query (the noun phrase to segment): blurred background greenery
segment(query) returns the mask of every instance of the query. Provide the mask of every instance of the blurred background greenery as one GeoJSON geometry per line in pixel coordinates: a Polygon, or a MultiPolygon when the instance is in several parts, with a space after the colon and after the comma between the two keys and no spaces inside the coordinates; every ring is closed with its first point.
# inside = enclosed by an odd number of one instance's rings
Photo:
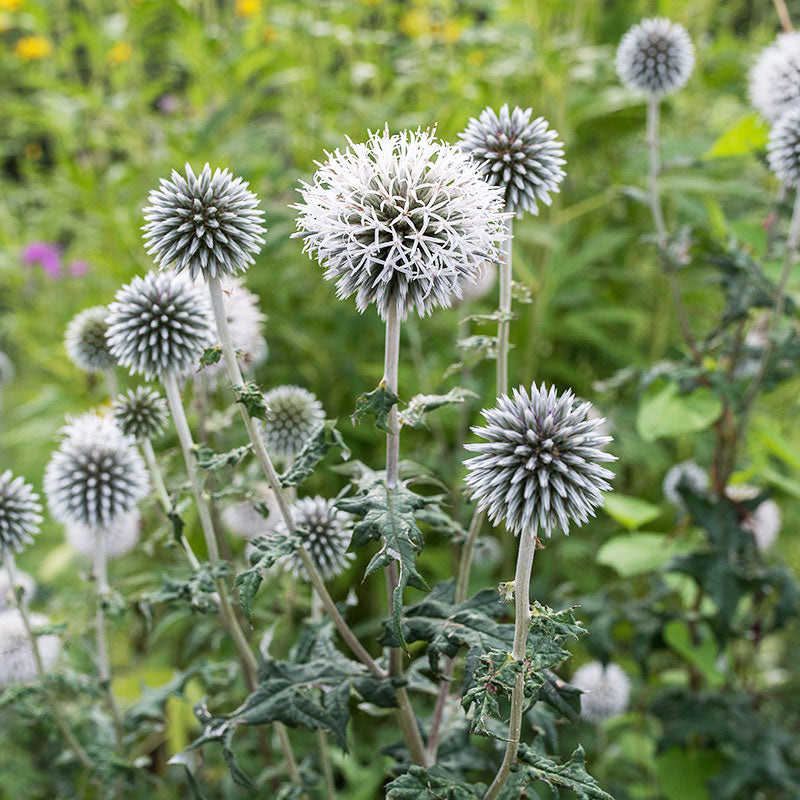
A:
{"type": "MultiPolygon", "coordinates": [[[[323,152],[363,138],[367,129],[434,126],[449,141],[487,104],[529,106],[549,120],[566,144],[567,178],[552,207],[515,224],[514,277],[531,292],[512,327],[511,381],[545,380],[593,400],[610,420],[619,458],[617,492],[653,504],[645,522],[616,513],[550,543],[534,574],[535,597],[566,602],[604,587],[622,601],[647,595],[646,577],[626,579],[594,558],[603,543],[641,525],[662,536],[674,532],[674,515],[661,496],[662,475],[676,461],[691,457],[707,467],[713,441],[708,433],[644,442],[635,425],[641,390],[636,382],[609,390],[609,379],[628,368],[643,370],[680,353],[673,309],[649,234],[651,226],[643,191],[646,168],[643,101],[620,87],[613,67],[614,48],[628,27],[645,15],[663,14],[685,25],[697,48],[697,66],[686,88],[665,100],[663,114],[664,192],[669,224],[706,227],[719,240],[735,237],[759,257],[767,253],[766,217],[776,206],[777,183],[764,166],[765,126],[747,104],[746,73],[756,53],[778,32],[778,18],[769,0],[663,2],[592,0],[252,0],[0,0],[0,345],[16,366],[17,380],[1,390],[0,463],[38,485],[64,416],[105,401],[104,387],[74,368],[63,350],[64,326],[81,308],[110,301],[120,284],[151,268],[139,232],[147,192],[175,166],[225,165],[246,178],[262,200],[269,228],[266,246],[246,282],[262,299],[270,357],[256,377],[264,388],[292,381],[313,390],[342,428],[357,458],[379,466],[384,442],[377,431],[348,422],[357,395],[374,387],[382,372],[383,330],[374,312],[359,316],[350,302],[341,302],[291,234],[298,181],[309,177],[323,152]],[[55,275],[21,259],[26,246],[36,241],[58,245],[61,268],[55,275]]],[[[632,713],[603,734],[581,731],[595,776],[618,798],[708,798],[703,780],[719,766],[715,759],[656,752],[652,719],[639,712],[680,661],[640,674],[631,651],[630,629],[612,622],[613,657],[639,677],[632,713]],[[678,773],[691,774],[692,784],[674,783],[678,773]]],[[[784,527],[772,557],[796,565],[800,556],[800,427],[800,381],[793,379],[762,400],[755,414],[739,477],[775,491],[784,513],[784,527]]],[[[399,394],[446,390],[460,379],[446,369],[458,358],[456,343],[464,316],[495,307],[494,295],[404,326],[399,394]]],[[[90,618],[82,562],[65,546],[60,528],[49,520],[41,537],[20,561],[44,586],[36,603],[69,625],[77,643],[90,618]]],[[[140,680],[162,684],[175,666],[174,641],[186,641],[187,620],[163,627],[145,646],[142,620],[119,624],[114,644],[120,697],[136,700],[140,680]]],[[[421,462],[457,489],[466,416],[455,411],[442,414],[432,431],[404,433],[403,457],[421,462]]],[[[174,558],[162,545],[169,533],[163,529],[144,549],[113,566],[115,586],[127,596],[153,584],[174,558]]],[[[692,267],[679,276],[693,324],[701,331],[721,306],[712,270],[692,267]]],[[[0,775],[13,776],[16,797],[40,797],[41,782],[17,760],[24,749],[3,724],[0,775]]],[[[342,763],[354,798],[377,796],[370,751],[356,752],[342,763]]],[[[430,584],[451,574],[450,546],[440,540],[427,547],[421,562],[430,584]]],[[[190,703],[172,702],[167,756],[191,737],[190,703]]],[[[463,377],[484,404],[490,400],[494,365],[484,361],[463,377]]],[[[335,494],[346,480],[330,472],[313,478],[307,490],[335,494]]],[[[475,585],[508,578],[515,552],[508,547],[504,567],[491,574],[476,568],[475,585]]],[[[797,625],[782,634],[781,652],[799,645],[797,625]]],[[[380,602],[382,585],[360,587],[361,597],[380,602]]],[[[221,766],[218,775],[223,796],[237,796],[221,766]]],[[[85,665],[89,656],[76,644],[70,657],[85,665]]],[[[177,444],[167,434],[160,449],[170,454],[177,444]]],[[[262,623],[269,624],[273,606],[262,605],[262,623]]],[[[789,12],[800,21],[800,2],[788,3],[789,12]]],[[[230,445],[240,443],[237,429],[225,433],[230,445]]],[[[767,271],[776,276],[780,265],[767,260],[767,271]]],[[[493,333],[473,323],[471,333],[493,333]]]]}

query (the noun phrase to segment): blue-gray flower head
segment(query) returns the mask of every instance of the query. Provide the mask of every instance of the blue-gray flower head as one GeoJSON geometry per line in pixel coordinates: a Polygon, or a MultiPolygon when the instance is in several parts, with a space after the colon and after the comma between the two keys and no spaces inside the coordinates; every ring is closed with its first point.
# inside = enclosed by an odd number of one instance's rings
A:
{"type": "Polygon", "coordinates": [[[274,456],[291,457],[297,454],[314,431],[325,419],[323,407],[314,394],[301,387],[293,385],[283,385],[269,391],[264,396],[268,411],[264,426],[264,435],[267,448],[274,456]]]}
{"type": "Polygon", "coordinates": [[[749,75],[749,95],[752,103],[770,124],[776,122],[784,112],[796,105],[800,100],[800,32],[787,32],[779,35],[774,42],[762,50],[749,75]]]}
{"type": "Polygon", "coordinates": [[[42,518],[41,513],[42,507],[39,501],[39,495],[34,492],[32,486],[26,483],[22,477],[14,477],[9,469],[0,474],[0,554],[17,552],[32,540],[34,535],[38,533],[42,518]]]}
{"type": "Polygon", "coordinates": [[[634,25],[623,37],[617,50],[616,61],[617,72],[623,84],[631,89],[659,96],[671,93],[684,86],[688,80],[694,67],[694,48],[687,32],[681,25],[664,18],[651,18],[634,25]]]}
{"type": "Polygon", "coordinates": [[[570,389],[559,395],[555,389],[533,384],[530,393],[523,387],[514,390],[511,397],[501,394],[494,408],[481,411],[488,425],[471,429],[485,442],[465,445],[468,449],[479,454],[465,461],[468,471],[465,481],[480,510],[486,510],[493,525],[505,521],[507,528],[516,534],[537,534],[543,530],[549,537],[555,528],[567,534],[571,522],[582,525],[603,501],[602,492],[609,490],[613,473],[599,464],[617,459],[602,449],[612,438],[597,432],[605,420],[587,418],[592,405],[587,402],[578,403],[570,389]]]}
{"type": "Polygon", "coordinates": [[[204,349],[213,343],[213,321],[207,297],[186,277],[169,271],[161,272],[151,271],[143,277],[138,276],[117,292],[114,302],[110,304],[109,326],[107,337],[111,351],[121,365],[129,367],[131,374],[137,373],[149,380],[170,373],[181,374],[196,368],[204,349]]]}
{"type": "Polygon", "coordinates": [[[98,536],[103,536],[105,553],[108,558],[115,558],[125,555],[133,550],[140,540],[141,524],[141,516],[137,508],[115,519],[113,525],[102,527],[89,527],[80,523],[67,523],[65,527],[65,538],[75,552],[90,559],[96,551],[98,543],[98,536]]]}
{"type": "Polygon", "coordinates": [[[140,440],[150,439],[156,437],[162,433],[168,422],[168,407],[166,401],[157,391],[144,386],[140,386],[116,397],[112,405],[113,418],[124,435],[140,440]]]}
{"type": "Polygon", "coordinates": [[[769,167],[783,183],[792,186],[800,185],[800,105],[785,112],[774,125],[770,133],[767,149],[767,156],[769,167]]]}
{"type": "Polygon", "coordinates": [[[612,662],[604,665],[596,660],[580,667],[573,676],[571,683],[583,692],[581,696],[581,715],[590,721],[601,722],[620,715],[628,708],[630,692],[630,680],[624,670],[618,665],[612,662]]]}
{"type": "Polygon", "coordinates": [[[13,363],[6,353],[0,351],[0,387],[10,384],[13,380],[15,375],[15,369],[13,363]]]}
{"type": "Polygon", "coordinates": [[[560,191],[559,186],[566,174],[562,168],[565,163],[563,142],[558,141],[558,132],[549,128],[547,121],[541,116],[531,120],[532,110],[515,107],[513,113],[505,103],[498,114],[490,107],[485,108],[478,118],[471,118],[465,130],[459,134],[461,148],[475,159],[486,181],[504,190],[505,208],[520,215],[523,210],[538,215],[538,202],[549,206],[552,201],[550,195],[560,191]]]}
{"type": "Polygon", "coordinates": [[[212,171],[207,162],[198,177],[187,162],[184,176],[173,169],[170,180],[161,179],[159,188],[151,191],[148,200],[149,204],[144,210],[145,225],[143,229],[148,252],[161,267],[173,267],[178,272],[187,269],[193,279],[200,275],[206,279],[234,275],[247,269],[254,261],[264,242],[264,214],[258,207],[259,200],[242,178],[233,176],[227,169],[212,171]]]}
{"type": "MultiPolygon", "coordinates": [[[[319,496],[311,498],[303,498],[296,501],[292,508],[293,519],[302,539],[303,545],[317,569],[326,580],[336,577],[348,566],[354,556],[347,552],[352,535],[352,523],[350,515],[334,507],[334,501],[319,496]]],[[[309,580],[299,555],[295,552],[281,560],[283,567],[297,578],[309,580]]],[[[285,525],[281,520],[275,532],[279,535],[285,535],[286,531],[285,525]]]]}
{"type": "Polygon", "coordinates": [[[77,314],[70,322],[67,327],[65,337],[65,347],[68,355],[74,364],[84,371],[93,373],[98,372],[114,367],[117,363],[110,351],[107,338],[109,308],[105,306],[95,306],[84,310],[77,314]]]}
{"type": "Polygon", "coordinates": [[[298,234],[304,237],[303,250],[325,267],[324,278],[336,282],[337,296],[343,299],[355,295],[357,309],[363,313],[373,302],[383,320],[393,305],[403,320],[413,310],[423,317],[436,307],[449,307],[454,296],[460,298],[462,280],[476,281],[485,261],[499,261],[498,244],[505,239],[502,190],[483,181],[478,165],[458,148],[437,139],[431,131],[407,131],[391,136],[387,130],[370,134],[368,140],[328,154],[310,182],[301,184],[303,203],[296,205],[298,234]]]}
{"type": "Polygon", "coordinates": [[[111,418],[89,413],[74,420],[64,428],[64,436],[61,446],[52,456],[45,472],[44,487],[51,513],[57,521],[67,524],[80,524],[93,529],[111,527],[132,510],[149,491],[148,475],[141,457],[130,439],[122,433],[111,418]]]}

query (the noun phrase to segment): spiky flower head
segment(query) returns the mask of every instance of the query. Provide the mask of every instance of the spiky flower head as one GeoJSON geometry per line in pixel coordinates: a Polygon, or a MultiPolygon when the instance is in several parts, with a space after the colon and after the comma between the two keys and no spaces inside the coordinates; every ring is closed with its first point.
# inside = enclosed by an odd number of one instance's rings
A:
{"type": "Polygon", "coordinates": [[[571,683],[583,692],[581,696],[581,715],[590,721],[601,722],[622,714],[628,707],[630,692],[630,680],[624,670],[618,665],[612,662],[604,665],[596,660],[580,667],[573,676],[571,683]]]}
{"type": "Polygon", "coordinates": [[[113,524],[96,528],[87,526],[81,523],[67,523],[65,527],[65,537],[72,548],[80,555],[91,558],[97,550],[99,536],[103,537],[105,553],[108,558],[114,558],[127,554],[133,550],[140,540],[141,514],[135,509],[114,520],[113,524]]]}
{"type": "MultiPolygon", "coordinates": [[[[351,517],[346,513],[335,508],[334,501],[318,496],[298,499],[292,506],[292,515],[304,547],[322,576],[327,580],[339,575],[349,564],[354,556],[347,552],[352,535],[352,526],[351,517]]],[[[296,577],[308,580],[307,574],[299,555],[295,552],[282,559],[282,566],[296,577]]],[[[286,534],[285,524],[281,520],[277,529],[278,534],[286,534]]]]}
{"type": "Polygon", "coordinates": [[[616,54],[616,66],[619,77],[626,87],[653,95],[662,96],[675,91],[685,85],[694,67],[694,49],[687,31],[678,23],[660,17],[645,19],[635,25],[623,36],[616,54]]]}
{"type": "Polygon", "coordinates": [[[168,407],[166,401],[157,391],[145,386],[140,386],[116,397],[112,405],[113,418],[124,435],[140,440],[150,439],[160,435],[166,426],[168,419],[168,407]]]}
{"type": "Polygon", "coordinates": [[[64,344],[69,357],[76,366],[89,373],[100,372],[115,366],[116,360],[110,351],[107,338],[109,307],[100,305],[88,308],[80,312],[71,320],[66,329],[64,344]]]}
{"type": "MultiPolygon", "coordinates": [[[[37,666],[32,646],[20,613],[15,608],[0,612],[0,689],[10,685],[27,683],[37,677],[37,666]]],[[[59,637],[51,633],[37,637],[38,650],[45,670],[51,669],[57,660],[61,649],[59,637]]],[[[29,621],[34,632],[49,625],[49,620],[41,614],[29,614],[29,621]]]]}
{"type": "Polygon", "coordinates": [[[686,506],[679,490],[683,486],[698,494],[703,494],[709,488],[709,479],[707,473],[695,461],[688,460],[675,465],[666,473],[662,485],[663,494],[668,501],[679,510],[685,512],[686,506]]]}
{"type": "Polygon", "coordinates": [[[506,209],[521,215],[522,210],[538,215],[538,203],[551,204],[551,193],[560,192],[559,186],[566,174],[562,168],[565,163],[563,142],[558,141],[558,133],[550,128],[543,116],[531,120],[533,110],[516,107],[510,112],[508,104],[503,104],[498,115],[491,107],[485,108],[478,118],[471,118],[465,130],[459,134],[461,149],[473,157],[479,166],[485,180],[503,190],[506,209]]]}
{"type": "Polygon", "coordinates": [[[297,454],[314,431],[325,419],[323,407],[314,394],[301,387],[293,385],[283,385],[271,390],[263,396],[268,410],[263,428],[266,445],[270,452],[280,457],[291,457],[297,454]]]}
{"type": "Polygon", "coordinates": [[[129,367],[131,374],[137,373],[149,380],[168,373],[185,373],[196,366],[205,348],[213,343],[213,323],[210,307],[204,293],[200,292],[187,277],[169,271],[161,272],[151,271],[143,277],[138,276],[119,290],[110,306],[109,327],[107,337],[111,351],[121,365],[129,367]]]}
{"type": "Polygon", "coordinates": [[[38,533],[42,518],[41,513],[42,507],[39,501],[39,495],[34,492],[32,486],[26,483],[22,477],[14,477],[9,469],[0,474],[0,555],[19,551],[32,540],[34,535],[38,533]]]}
{"type": "Polygon", "coordinates": [[[770,132],[767,148],[767,159],[770,168],[783,183],[790,186],[797,186],[800,182],[800,104],[786,111],[775,123],[770,132]]]}
{"type": "Polygon", "coordinates": [[[27,607],[36,589],[36,584],[34,578],[26,572],[16,569],[14,576],[15,579],[13,587],[10,583],[8,575],[6,570],[0,571],[0,612],[16,607],[16,603],[18,602],[27,607]]]}
{"type": "Polygon", "coordinates": [[[486,441],[467,445],[467,449],[480,454],[464,461],[468,470],[466,482],[481,511],[485,511],[494,525],[504,522],[511,532],[538,535],[542,530],[549,537],[555,528],[568,534],[570,522],[582,525],[602,502],[602,492],[610,490],[609,481],[614,475],[599,463],[615,461],[615,457],[601,449],[612,437],[597,433],[604,420],[588,418],[590,402],[578,402],[570,389],[558,395],[555,387],[534,384],[529,392],[523,387],[513,390],[512,396],[500,395],[494,408],[482,410],[487,426],[472,428],[473,432],[486,441]]]}
{"type": "Polygon", "coordinates": [[[800,102],[800,33],[796,32],[780,33],[774,42],[762,50],[749,74],[749,95],[752,103],[768,122],[774,123],[788,110],[800,102]]]}
{"type": "Polygon", "coordinates": [[[10,384],[13,380],[15,375],[15,369],[13,363],[6,353],[0,351],[0,387],[10,384]]]}
{"type": "Polygon", "coordinates": [[[221,514],[223,522],[230,532],[245,539],[249,539],[275,531],[281,518],[278,501],[274,492],[265,484],[258,484],[255,488],[255,496],[253,500],[244,500],[230,504],[223,509],[221,514]],[[260,502],[268,513],[266,517],[256,509],[254,502],[260,502]]]}
{"type": "Polygon", "coordinates": [[[355,295],[357,309],[362,313],[373,302],[384,320],[393,305],[402,320],[413,310],[423,317],[436,307],[449,307],[453,293],[460,298],[461,281],[476,279],[484,262],[500,260],[497,245],[505,238],[502,190],[488,185],[481,177],[480,168],[460,149],[437,139],[432,131],[405,131],[391,136],[387,130],[370,134],[368,140],[328,154],[310,182],[301,184],[303,203],[296,205],[298,235],[304,237],[303,250],[322,264],[325,279],[336,281],[337,296],[342,299],[355,295]]]}
{"type": "MultiPolygon", "coordinates": [[[[770,548],[776,540],[782,524],[782,517],[779,505],[773,499],[767,499],[759,503],[754,509],[745,508],[740,524],[745,529],[753,535],[757,549],[762,553],[770,548]]],[[[737,484],[726,487],[726,494],[730,500],[738,504],[743,504],[753,500],[760,494],[760,490],[756,487],[744,484],[737,484]]]]}
{"type": "Polygon", "coordinates": [[[161,179],[159,188],[151,191],[148,198],[149,205],[144,209],[144,237],[148,252],[161,267],[173,266],[177,272],[187,269],[193,279],[200,275],[205,279],[234,275],[247,269],[254,261],[264,242],[264,213],[258,208],[259,200],[242,178],[233,176],[227,169],[212,171],[207,162],[198,176],[187,162],[185,166],[185,176],[173,169],[170,179],[161,179]]]}
{"type": "Polygon", "coordinates": [[[147,494],[149,489],[148,475],[141,457],[129,438],[122,433],[111,417],[104,417],[94,413],[89,413],[75,419],[63,429],[64,437],[60,447],[52,456],[45,471],[44,486],[50,510],[55,520],[67,524],[80,524],[95,530],[99,528],[112,527],[135,508],[137,502],[147,494]]]}

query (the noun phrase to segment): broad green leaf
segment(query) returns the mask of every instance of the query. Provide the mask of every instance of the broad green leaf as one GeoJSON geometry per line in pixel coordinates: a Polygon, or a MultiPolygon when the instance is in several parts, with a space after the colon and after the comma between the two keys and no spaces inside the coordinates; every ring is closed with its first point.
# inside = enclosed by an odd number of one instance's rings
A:
{"type": "Polygon", "coordinates": [[[572,791],[579,800],[613,800],[612,796],[605,792],[586,771],[584,751],[580,746],[573,752],[568,762],[564,764],[559,764],[534,751],[525,745],[520,745],[519,760],[519,769],[529,783],[543,782],[551,787],[554,797],[559,797],[555,787],[572,791]]]}
{"type": "Polygon", "coordinates": [[[420,394],[413,397],[409,402],[407,406],[399,415],[399,423],[401,427],[422,428],[425,423],[425,415],[429,412],[447,405],[457,405],[462,404],[469,398],[477,397],[476,393],[461,387],[455,387],[444,395],[436,395],[420,394]]]}
{"type": "Polygon", "coordinates": [[[350,450],[346,445],[341,434],[335,426],[337,420],[327,420],[315,429],[306,441],[296,458],[291,468],[280,476],[280,482],[283,487],[297,486],[313,473],[314,468],[327,454],[333,447],[337,447],[341,450],[342,460],[347,461],[350,456],[350,450]]]}
{"type": "Polygon", "coordinates": [[[688,750],[678,747],[674,747],[656,757],[656,765],[660,790],[668,800],[712,800],[708,786],[709,780],[719,771],[722,760],[718,754],[706,751],[688,750]]]}
{"type": "Polygon", "coordinates": [[[660,508],[646,501],[614,492],[604,494],[603,510],[613,519],[630,530],[634,530],[658,518],[662,513],[660,508]]]}
{"type": "Polygon", "coordinates": [[[643,532],[615,536],[606,541],[597,552],[596,559],[598,563],[611,567],[622,577],[629,577],[657,570],[663,567],[676,555],[684,549],[679,542],[663,534],[643,532]]]}
{"type": "Polygon", "coordinates": [[[709,686],[713,688],[718,688],[725,684],[725,679],[718,669],[716,663],[719,656],[719,649],[716,642],[710,634],[708,627],[703,624],[697,625],[693,633],[688,624],[682,620],[672,620],[663,627],[662,636],[665,642],[677,653],[700,670],[709,686]]]}
{"type": "Polygon", "coordinates": [[[375,416],[375,424],[377,428],[387,433],[391,433],[387,422],[390,411],[399,401],[397,395],[388,388],[385,381],[381,381],[377,388],[370,392],[364,393],[358,397],[355,411],[351,416],[351,421],[354,425],[365,415],[375,416]]]}
{"type": "Polygon", "coordinates": [[[251,567],[239,573],[235,579],[235,585],[238,590],[239,601],[246,616],[249,620],[252,614],[254,598],[263,580],[264,572],[275,564],[277,560],[284,556],[289,555],[297,549],[301,540],[296,532],[293,536],[277,534],[257,537],[250,542],[251,550],[249,557],[251,567]]]}
{"type": "Polygon", "coordinates": [[[485,791],[485,785],[477,783],[468,782],[449,774],[446,770],[439,766],[427,767],[411,766],[405,773],[391,782],[387,787],[386,800],[441,800],[481,800],[485,791]]]}
{"type": "Polygon", "coordinates": [[[705,430],[715,422],[722,410],[722,403],[708,388],[702,387],[684,395],[679,395],[677,385],[673,383],[656,382],[645,394],[640,404],[636,421],[637,432],[645,441],[652,442],[661,437],[673,437],[705,430]]]}
{"type": "Polygon", "coordinates": [[[769,134],[769,126],[758,113],[751,113],[743,116],[735,123],[720,135],[706,154],[707,158],[716,158],[741,156],[765,149],[769,134]]]}

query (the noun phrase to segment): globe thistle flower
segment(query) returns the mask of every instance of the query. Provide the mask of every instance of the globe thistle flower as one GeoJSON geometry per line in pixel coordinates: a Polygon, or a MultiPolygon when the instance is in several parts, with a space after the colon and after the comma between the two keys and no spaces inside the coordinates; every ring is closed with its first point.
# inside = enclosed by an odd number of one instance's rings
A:
{"type": "Polygon", "coordinates": [[[451,297],[451,305],[455,306],[462,303],[466,304],[475,302],[481,299],[490,293],[493,289],[497,279],[498,271],[494,264],[487,264],[474,281],[470,280],[465,280],[460,283],[460,293],[454,293],[451,297]]]}
{"type": "Polygon", "coordinates": [[[593,661],[577,669],[570,683],[583,692],[581,696],[581,715],[590,721],[601,722],[622,714],[628,707],[630,692],[630,680],[622,668],[613,662],[604,665],[597,661],[593,661]]]}
{"type": "Polygon", "coordinates": [[[550,128],[543,116],[531,120],[533,110],[516,107],[510,112],[508,104],[503,104],[498,115],[491,107],[485,108],[478,118],[471,118],[465,130],[459,134],[461,149],[473,157],[487,182],[503,189],[506,209],[521,215],[523,210],[538,215],[538,202],[549,206],[552,202],[550,195],[560,191],[559,186],[566,174],[562,168],[565,163],[563,142],[558,141],[558,133],[550,128]]]}
{"type": "Polygon", "coordinates": [[[706,492],[709,486],[709,479],[707,474],[695,461],[688,460],[675,465],[666,473],[662,485],[663,494],[668,501],[681,512],[687,512],[686,505],[679,491],[679,487],[684,486],[698,494],[702,494],[706,492]]]}
{"type": "Polygon", "coordinates": [[[227,169],[212,171],[207,162],[197,177],[188,162],[185,166],[185,177],[174,169],[169,180],[161,179],[159,188],[151,191],[148,198],[149,205],[144,209],[144,237],[148,252],[161,267],[174,266],[176,273],[186,269],[194,280],[199,274],[205,279],[237,274],[247,269],[254,261],[253,255],[260,252],[266,230],[263,224],[264,214],[258,207],[258,199],[242,178],[233,176],[227,169]]]}
{"type": "MultiPolygon", "coordinates": [[[[740,522],[741,527],[748,531],[753,535],[757,549],[761,552],[768,550],[776,540],[782,524],[782,515],[778,505],[773,499],[767,499],[760,503],[753,510],[746,510],[740,522]]],[[[758,488],[744,484],[737,484],[726,487],[726,496],[735,503],[741,504],[756,498],[760,492],[758,488]]]]}
{"type": "Polygon", "coordinates": [[[45,470],[44,486],[52,516],[58,521],[67,524],[80,524],[92,529],[111,527],[119,523],[121,518],[131,512],[149,490],[148,476],[143,460],[128,438],[124,436],[111,418],[90,413],[76,419],[64,428],[64,438],[60,447],[52,456],[45,470]]]}
{"type": "Polygon", "coordinates": [[[140,386],[116,398],[112,405],[113,418],[123,434],[138,440],[150,439],[160,435],[166,426],[168,419],[168,407],[164,398],[156,391],[144,386],[140,386]]]}
{"type": "Polygon", "coordinates": [[[393,305],[402,320],[413,310],[423,317],[436,307],[449,307],[453,293],[459,298],[462,281],[475,281],[485,261],[499,261],[498,243],[505,239],[502,190],[483,181],[479,166],[456,147],[438,140],[431,131],[407,131],[391,136],[387,130],[370,134],[366,143],[355,144],[349,140],[347,150],[328,153],[326,162],[320,165],[311,184],[303,183],[300,192],[304,202],[296,205],[298,236],[304,237],[303,251],[316,258],[325,269],[324,277],[335,282],[340,300],[355,295],[357,309],[362,313],[373,302],[383,320],[393,305]]]}
{"type": "MultiPolygon", "coordinates": [[[[20,613],[15,608],[0,612],[0,689],[10,685],[27,683],[37,677],[37,668],[33,648],[20,613]]],[[[49,634],[37,637],[38,650],[45,670],[51,669],[57,661],[61,648],[60,640],[57,635],[49,634]]],[[[29,621],[34,631],[49,624],[49,620],[41,614],[29,614],[29,621]]]]}
{"type": "Polygon", "coordinates": [[[253,500],[245,500],[230,504],[223,509],[221,515],[224,525],[234,534],[248,540],[258,536],[267,534],[275,531],[281,518],[280,510],[276,495],[266,484],[259,484],[256,488],[256,498],[265,504],[268,514],[266,518],[256,510],[253,500]]]}
{"type": "Polygon", "coordinates": [[[87,526],[81,523],[67,523],[65,527],[65,537],[70,545],[79,555],[92,558],[97,550],[97,536],[103,536],[105,554],[107,558],[115,558],[125,555],[133,550],[140,540],[141,518],[139,511],[135,509],[114,520],[113,524],[97,528],[87,526]]]}
{"type": "Polygon", "coordinates": [[[584,524],[602,502],[602,492],[610,490],[609,481],[614,475],[599,463],[615,461],[615,457],[601,449],[612,437],[596,432],[604,420],[587,418],[591,403],[579,403],[570,389],[559,395],[554,387],[533,384],[529,393],[523,386],[514,390],[511,397],[501,394],[494,408],[481,411],[488,425],[471,429],[486,442],[465,445],[467,449],[480,454],[465,461],[468,471],[465,481],[481,511],[486,511],[493,525],[505,521],[507,528],[516,534],[544,531],[548,537],[555,528],[568,534],[570,522],[584,524]]]}
{"type": "Polygon", "coordinates": [[[694,67],[694,49],[690,38],[684,27],[665,18],[651,18],[634,25],[622,38],[616,54],[616,70],[623,84],[630,89],[658,96],[662,96],[675,91],[685,85],[694,67]]]}
{"type": "Polygon", "coordinates": [[[293,385],[284,385],[271,390],[263,396],[268,412],[263,427],[265,441],[268,449],[274,455],[284,457],[292,457],[300,451],[309,437],[325,418],[323,407],[314,394],[301,387],[293,385]]]}
{"type": "Polygon", "coordinates": [[[493,536],[480,536],[475,543],[473,553],[473,563],[485,569],[491,569],[495,567],[502,561],[503,553],[502,547],[499,541],[493,536]]]}
{"type": "Polygon", "coordinates": [[[785,112],[775,123],[771,130],[767,147],[767,159],[770,168],[783,183],[790,186],[797,186],[800,182],[800,105],[785,112]]]}
{"type": "Polygon", "coordinates": [[[116,360],[110,351],[107,337],[109,308],[105,306],[95,306],[79,312],[67,325],[64,343],[68,356],[77,367],[84,371],[92,373],[101,372],[115,366],[116,360]]]}
{"type": "Polygon", "coordinates": [[[26,572],[16,569],[15,572],[15,584],[11,586],[6,569],[0,572],[0,613],[17,605],[14,596],[19,589],[18,601],[24,606],[28,605],[36,589],[36,584],[34,578],[26,572]]]}
{"type": "Polygon", "coordinates": [[[0,351],[0,388],[11,383],[13,381],[15,374],[15,369],[13,363],[6,353],[0,351]]]}
{"type": "Polygon", "coordinates": [[[0,474],[0,555],[19,551],[32,540],[34,535],[38,533],[42,518],[41,513],[42,507],[39,501],[39,495],[34,492],[32,486],[26,483],[22,477],[14,477],[9,469],[0,474]]]}
{"type": "Polygon", "coordinates": [[[774,42],[762,50],[749,74],[749,94],[751,102],[767,121],[774,123],[788,110],[800,102],[800,32],[787,32],[778,35],[774,42]]]}
{"type": "Polygon", "coordinates": [[[150,272],[143,277],[137,277],[117,292],[114,302],[110,305],[109,327],[107,337],[111,352],[122,366],[129,367],[131,374],[138,373],[149,380],[167,373],[180,374],[188,371],[196,365],[205,348],[213,343],[213,323],[209,306],[205,297],[186,277],[170,272],[150,272]]]}
{"type": "MultiPolygon", "coordinates": [[[[327,580],[337,576],[347,567],[354,557],[352,553],[347,552],[352,535],[351,519],[348,514],[335,508],[334,501],[317,496],[297,500],[292,506],[292,515],[303,545],[313,563],[322,576],[327,580]]],[[[298,578],[308,580],[307,573],[299,555],[296,551],[280,560],[283,568],[298,578]]],[[[275,531],[279,534],[286,535],[285,523],[281,520],[275,531]]]]}

